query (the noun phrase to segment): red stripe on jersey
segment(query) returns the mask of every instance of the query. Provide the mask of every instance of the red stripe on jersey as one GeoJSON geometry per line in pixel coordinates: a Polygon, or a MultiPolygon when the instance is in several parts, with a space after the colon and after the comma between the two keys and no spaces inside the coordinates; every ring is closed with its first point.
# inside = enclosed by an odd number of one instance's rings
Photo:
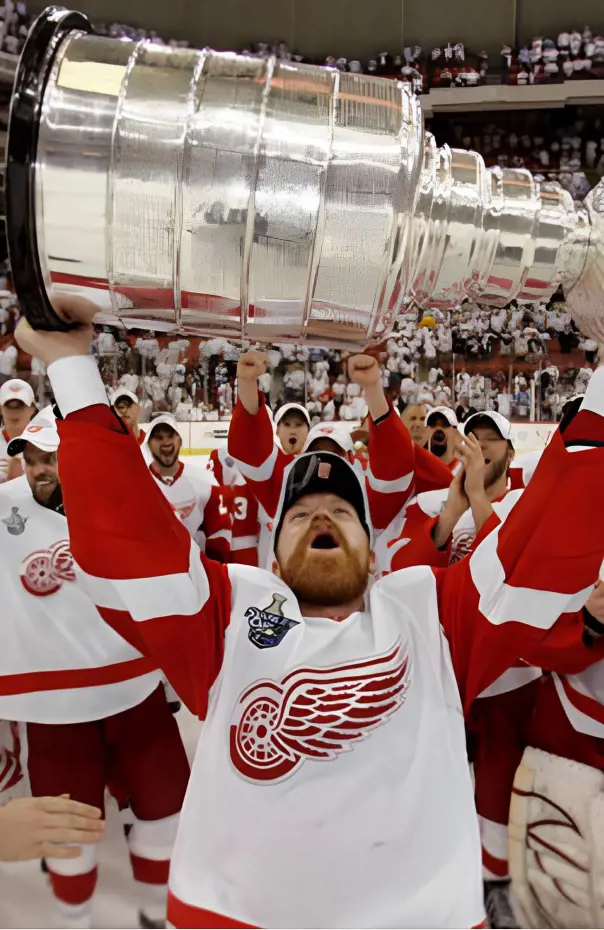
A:
{"type": "Polygon", "coordinates": [[[569,701],[578,711],[603,725],[604,725],[604,707],[600,702],[593,698],[582,693],[572,686],[565,677],[560,676],[559,680],[569,701]]]}
{"type": "Polygon", "coordinates": [[[72,689],[103,686],[133,679],[155,670],[157,666],[149,659],[141,657],[136,659],[101,667],[84,669],[72,669],[19,673],[0,677],[0,696],[4,696],[45,691],[72,689]]]}
{"type": "Polygon", "coordinates": [[[168,895],[167,922],[177,928],[190,928],[194,930],[198,928],[215,928],[215,930],[227,930],[231,928],[252,928],[256,926],[241,922],[222,914],[189,905],[180,900],[169,890],[168,895]]]}

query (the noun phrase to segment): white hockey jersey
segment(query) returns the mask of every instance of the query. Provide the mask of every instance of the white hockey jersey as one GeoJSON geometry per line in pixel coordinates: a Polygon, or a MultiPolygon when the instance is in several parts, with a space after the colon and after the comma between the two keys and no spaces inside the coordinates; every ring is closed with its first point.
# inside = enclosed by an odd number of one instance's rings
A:
{"type": "Polygon", "coordinates": [[[66,517],[40,505],[34,500],[26,478],[22,476],[0,487],[0,708],[0,718],[39,723],[74,723],[103,718],[137,705],[152,692],[161,679],[153,664],[103,622],[89,597],[77,583],[69,543],[66,517]]]}
{"type": "Polygon", "coordinates": [[[387,579],[372,589],[369,609],[338,624],[328,619],[302,617],[291,591],[267,572],[231,566],[233,597],[224,657],[196,758],[181,821],[181,829],[171,861],[171,919],[179,926],[202,925],[186,923],[189,908],[226,915],[257,927],[415,927],[472,927],[481,922],[483,914],[479,837],[467,760],[461,704],[447,645],[439,627],[434,577],[424,568],[387,579]]]}
{"type": "Polygon", "coordinates": [[[177,472],[173,478],[163,478],[150,467],[150,472],[174,511],[181,520],[202,551],[211,550],[213,555],[223,561],[228,561],[232,537],[231,521],[228,509],[221,497],[219,487],[204,470],[198,466],[180,461],[177,472]]]}

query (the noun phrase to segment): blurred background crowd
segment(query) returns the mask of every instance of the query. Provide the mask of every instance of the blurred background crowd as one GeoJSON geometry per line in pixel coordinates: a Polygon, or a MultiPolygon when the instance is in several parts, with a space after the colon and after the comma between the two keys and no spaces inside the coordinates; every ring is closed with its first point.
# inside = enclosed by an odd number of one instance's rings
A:
{"type": "MultiPolygon", "coordinates": [[[[402,413],[408,405],[454,406],[461,421],[473,411],[496,410],[516,420],[557,421],[565,400],[584,390],[597,360],[597,344],[578,333],[561,299],[544,304],[516,305],[497,310],[466,302],[455,314],[411,310],[400,317],[391,338],[371,350],[383,365],[384,386],[402,413]]],[[[216,420],[229,417],[236,397],[236,361],[249,344],[235,345],[222,339],[177,338],[162,334],[103,326],[96,329],[94,347],[109,395],[119,387],[135,393],[143,408],[143,422],[159,412],[173,412],[180,421],[216,420]]],[[[284,344],[269,348],[270,371],[263,377],[262,389],[273,407],[290,401],[305,404],[313,421],[339,419],[354,421],[365,417],[365,404],[359,386],[348,381],[342,352],[284,344]]],[[[20,312],[10,288],[10,276],[0,277],[0,383],[18,375],[31,383],[40,406],[48,402],[49,388],[43,364],[18,351],[13,334],[20,312]]]]}

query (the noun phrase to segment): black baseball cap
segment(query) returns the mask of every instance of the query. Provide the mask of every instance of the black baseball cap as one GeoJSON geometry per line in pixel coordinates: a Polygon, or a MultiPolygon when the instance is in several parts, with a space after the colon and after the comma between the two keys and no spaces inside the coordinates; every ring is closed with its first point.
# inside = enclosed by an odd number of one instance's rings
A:
{"type": "Polygon", "coordinates": [[[308,494],[321,493],[332,493],[342,498],[353,506],[367,535],[371,539],[364,493],[359,479],[353,468],[346,459],[336,453],[320,451],[302,454],[296,458],[287,475],[285,490],[274,539],[276,545],[285,514],[300,498],[308,494]]]}

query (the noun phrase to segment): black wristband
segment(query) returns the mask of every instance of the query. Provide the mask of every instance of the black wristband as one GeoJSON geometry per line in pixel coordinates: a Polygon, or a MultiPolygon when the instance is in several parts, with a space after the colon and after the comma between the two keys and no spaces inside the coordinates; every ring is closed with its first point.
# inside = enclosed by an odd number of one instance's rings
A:
{"type": "Polygon", "coordinates": [[[377,426],[387,419],[390,415],[393,409],[389,407],[388,411],[384,414],[375,420],[373,420],[374,427],[375,426],[377,426]]]}
{"type": "Polygon", "coordinates": [[[592,615],[586,607],[583,607],[583,617],[585,626],[593,635],[597,636],[604,635],[604,623],[600,621],[592,615]]]}

